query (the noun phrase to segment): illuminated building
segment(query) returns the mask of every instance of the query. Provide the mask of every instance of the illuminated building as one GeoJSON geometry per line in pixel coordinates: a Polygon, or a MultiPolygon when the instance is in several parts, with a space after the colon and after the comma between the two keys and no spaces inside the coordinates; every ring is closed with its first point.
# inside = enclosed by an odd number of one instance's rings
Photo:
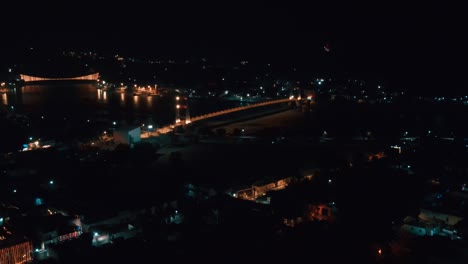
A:
{"type": "Polygon", "coordinates": [[[32,253],[33,255],[33,247],[31,241],[20,240],[13,237],[7,237],[0,234],[0,263],[5,264],[14,264],[27,263],[33,260],[32,253]]]}

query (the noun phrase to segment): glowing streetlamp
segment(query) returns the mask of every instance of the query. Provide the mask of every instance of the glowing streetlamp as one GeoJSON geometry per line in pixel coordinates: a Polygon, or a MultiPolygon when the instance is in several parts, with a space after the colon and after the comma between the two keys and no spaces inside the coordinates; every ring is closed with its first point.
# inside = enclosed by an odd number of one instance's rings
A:
{"type": "Polygon", "coordinates": [[[148,137],[152,131],[153,127],[153,125],[148,125],[147,128],[148,128],[147,131],[148,137]]]}

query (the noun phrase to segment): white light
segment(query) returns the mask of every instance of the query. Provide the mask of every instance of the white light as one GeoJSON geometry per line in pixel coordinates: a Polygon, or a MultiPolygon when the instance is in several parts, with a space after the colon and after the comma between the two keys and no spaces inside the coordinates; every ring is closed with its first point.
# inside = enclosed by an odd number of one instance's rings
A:
{"type": "Polygon", "coordinates": [[[113,125],[116,125],[116,121],[115,122],[114,120],[113,125]]]}
{"type": "Polygon", "coordinates": [[[330,183],[333,181],[330,179],[327,181],[330,183]]]}
{"type": "Polygon", "coordinates": [[[15,193],[18,191],[15,189],[12,191],[15,193]]]}
{"type": "Polygon", "coordinates": [[[53,182],[55,181],[51,180],[50,179],[49,184],[53,185],[55,183],[53,182]]]}
{"type": "Polygon", "coordinates": [[[98,236],[100,235],[96,232],[94,232],[94,235],[95,237],[98,236]]]}
{"type": "Polygon", "coordinates": [[[148,129],[152,129],[153,127],[154,126],[150,125],[149,124],[148,129]]]}

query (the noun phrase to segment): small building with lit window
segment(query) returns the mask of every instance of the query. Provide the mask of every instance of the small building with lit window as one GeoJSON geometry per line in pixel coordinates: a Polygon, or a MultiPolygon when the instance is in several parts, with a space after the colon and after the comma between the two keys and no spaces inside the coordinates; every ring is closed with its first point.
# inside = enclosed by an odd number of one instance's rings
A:
{"type": "Polygon", "coordinates": [[[115,130],[113,134],[113,136],[114,142],[119,143],[129,144],[131,146],[141,141],[141,128],[138,126],[124,126],[126,127],[121,127],[115,130]]]}

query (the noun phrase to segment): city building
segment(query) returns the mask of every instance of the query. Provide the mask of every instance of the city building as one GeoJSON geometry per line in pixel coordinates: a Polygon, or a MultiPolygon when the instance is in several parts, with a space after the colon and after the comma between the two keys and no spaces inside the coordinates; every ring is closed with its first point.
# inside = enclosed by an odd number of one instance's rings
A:
{"type": "Polygon", "coordinates": [[[113,133],[114,142],[119,143],[130,144],[128,145],[132,146],[136,143],[139,143],[141,140],[141,129],[138,125],[138,127],[130,126],[126,126],[115,129],[114,134],[113,133]]]}
{"type": "Polygon", "coordinates": [[[31,241],[23,238],[5,237],[0,230],[0,263],[5,264],[17,264],[28,263],[33,260],[33,247],[31,241]]]}

